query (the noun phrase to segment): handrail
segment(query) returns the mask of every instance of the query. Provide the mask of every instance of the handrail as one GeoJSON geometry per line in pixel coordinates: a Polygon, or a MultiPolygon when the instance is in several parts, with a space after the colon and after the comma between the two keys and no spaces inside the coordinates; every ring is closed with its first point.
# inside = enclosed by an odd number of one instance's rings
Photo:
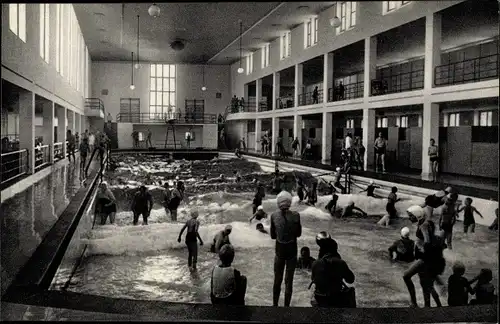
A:
{"type": "Polygon", "coordinates": [[[1,154],[1,178],[0,183],[3,184],[14,179],[26,174],[28,171],[28,165],[29,161],[28,159],[29,153],[27,149],[20,150],[1,154]]]}
{"type": "Polygon", "coordinates": [[[192,124],[217,124],[217,114],[208,114],[186,113],[119,113],[116,117],[117,122],[120,123],[126,122],[133,123],[161,123],[163,124],[169,121],[174,121],[181,124],[183,123],[192,124]]]}
{"type": "Polygon", "coordinates": [[[498,78],[500,69],[499,62],[499,53],[491,55],[484,56],[452,63],[436,66],[434,72],[434,86],[440,86],[458,84],[470,82],[477,82],[490,79],[498,78]]]}
{"type": "Polygon", "coordinates": [[[364,93],[364,81],[357,82],[346,84],[342,84],[345,90],[341,91],[340,86],[336,86],[328,89],[328,102],[333,102],[352,99],[359,98],[363,97],[364,93]]]}
{"type": "Polygon", "coordinates": [[[283,96],[285,97],[280,97],[276,99],[276,108],[279,109],[284,109],[293,108],[295,105],[295,100],[293,96],[283,96]]]}
{"type": "Polygon", "coordinates": [[[103,112],[104,114],[104,106],[103,101],[99,98],[86,98],[85,101],[85,108],[88,108],[94,110],[99,110],[103,112]]]}
{"type": "Polygon", "coordinates": [[[63,147],[63,143],[61,142],[56,142],[58,143],[54,143],[54,161],[61,160],[59,159],[65,158],[62,155],[63,147]]]}
{"type": "Polygon", "coordinates": [[[50,152],[49,145],[43,145],[35,148],[35,168],[34,166],[35,171],[39,170],[41,168],[46,165],[50,164],[50,152]]]}
{"type": "Polygon", "coordinates": [[[298,106],[317,104],[323,103],[323,89],[318,89],[318,96],[317,101],[315,104],[313,97],[314,91],[310,92],[306,92],[302,94],[299,94],[298,99],[298,106]]]}
{"type": "Polygon", "coordinates": [[[371,95],[374,96],[416,90],[423,89],[424,85],[424,69],[419,69],[408,72],[399,73],[381,77],[371,81],[371,95]]]}

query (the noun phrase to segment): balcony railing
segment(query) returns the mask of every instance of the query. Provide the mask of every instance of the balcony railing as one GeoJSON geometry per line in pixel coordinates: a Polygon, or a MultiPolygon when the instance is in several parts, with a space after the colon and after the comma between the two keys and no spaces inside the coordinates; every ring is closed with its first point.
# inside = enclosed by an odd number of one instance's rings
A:
{"type": "Polygon", "coordinates": [[[294,106],[294,98],[291,96],[286,96],[288,97],[283,97],[277,98],[276,105],[277,109],[282,109],[293,108],[294,106]]]}
{"type": "Polygon", "coordinates": [[[50,162],[50,146],[48,145],[43,145],[35,148],[35,171],[36,171],[49,164],[50,162]]]}
{"type": "Polygon", "coordinates": [[[54,161],[56,161],[60,160],[64,158],[63,153],[63,143],[61,142],[57,142],[59,143],[54,143],[54,161]]]}
{"type": "Polygon", "coordinates": [[[359,98],[363,97],[364,93],[363,94],[364,88],[364,80],[359,82],[353,83],[343,85],[343,89],[339,86],[332,88],[328,88],[328,102],[334,102],[339,101],[359,98]]]}
{"type": "Polygon", "coordinates": [[[313,94],[315,93],[313,92],[307,92],[299,95],[298,98],[298,106],[310,105],[314,104],[318,104],[323,102],[323,89],[319,90],[318,89],[318,94],[317,98],[314,98],[313,94]]]}
{"type": "Polygon", "coordinates": [[[117,116],[117,122],[120,123],[131,122],[132,120],[136,123],[157,124],[164,124],[167,122],[172,121],[178,124],[217,124],[217,114],[206,114],[184,113],[119,113],[117,116]]]}
{"type": "Polygon", "coordinates": [[[393,93],[397,93],[416,90],[423,89],[424,85],[424,70],[422,69],[412,71],[403,73],[384,75],[375,80],[371,80],[371,95],[373,96],[389,94],[393,93]]]}
{"type": "Polygon", "coordinates": [[[94,110],[100,110],[104,115],[104,105],[101,99],[97,98],[86,98],[85,101],[85,108],[91,109],[94,110]]]}
{"type": "Polygon", "coordinates": [[[499,54],[496,54],[487,56],[443,65],[435,67],[434,82],[435,86],[441,86],[476,82],[498,78],[499,76],[499,54]]]}
{"type": "Polygon", "coordinates": [[[269,106],[267,101],[264,100],[259,102],[259,111],[261,112],[268,111],[272,110],[272,106],[269,106]]]}
{"type": "Polygon", "coordinates": [[[7,182],[23,175],[27,173],[28,169],[28,152],[25,148],[24,150],[14,151],[1,154],[1,177],[0,181],[2,185],[7,182]]]}

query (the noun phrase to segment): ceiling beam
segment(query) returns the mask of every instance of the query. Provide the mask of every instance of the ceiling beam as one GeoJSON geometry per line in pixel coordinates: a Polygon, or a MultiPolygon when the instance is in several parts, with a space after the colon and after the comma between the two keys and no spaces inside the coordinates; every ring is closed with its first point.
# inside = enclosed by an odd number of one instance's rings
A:
{"type": "Polygon", "coordinates": [[[249,32],[254,28],[261,23],[276,11],[280,8],[286,4],[286,2],[282,2],[273,9],[271,10],[249,28],[246,30],[240,35],[211,58],[206,62],[209,63],[219,56],[222,53],[230,47],[235,43],[239,41],[243,36],[249,32]]]}

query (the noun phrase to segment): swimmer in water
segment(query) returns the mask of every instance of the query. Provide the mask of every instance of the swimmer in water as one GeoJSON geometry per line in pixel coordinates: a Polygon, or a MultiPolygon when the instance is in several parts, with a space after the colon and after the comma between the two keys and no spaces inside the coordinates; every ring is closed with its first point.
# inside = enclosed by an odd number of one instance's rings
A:
{"type": "Polygon", "coordinates": [[[376,198],[374,194],[375,189],[381,188],[380,187],[375,185],[373,181],[371,180],[369,184],[365,190],[361,191],[361,193],[363,192],[367,192],[367,196],[376,198]]]}
{"type": "Polygon", "coordinates": [[[338,196],[334,191],[332,195],[332,199],[329,202],[325,207],[325,208],[330,214],[330,215],[334,216],[337,208],[338,196]]]}
{"type": "Polygon", "coordinates": [[[241,181],[241,176],[239,172],[235,170],[236,171],[233,171],[234,176],[235,174],[235,182],[238,183],[241,181]]]}
{"type": "Polygon", "coordinates": [[[303,198],[308,200],[307,201],[306,204],[312,206],[314,206],[317,201],[317,187],[318,183],[317,182],[313,182],[311,187],[308,191],[307,189],[306,196],[303,198]]]}
{"type": "Polygon", "coordinates": [[[265,196],[263,184],[262,183],[258,183],[257,189],[252,203],[252,213],[254,216],[257,211],[258,206],[260,206],[262,205],[262,201],[265,196]]]}
{"type": "Polygon", "coordinates": [[[309,247],[305,246],[306,247],[302,247],[300,251],[300,255],[298,259],[297,266],[298,269],[311,270],[313,263],[316,260],[310,255],[310,251],[309,247]]]}
{"type": "Polygon", "coordinates": [[[256,230],[264,234],[269,234],[267,230],[266,231],[263,225],[264,224],[259,223],[256,226],[256,230]]]}
{"type": "Polygon", "coordinates": [[[354,202],[352,201],[353,200],[349,201],[347,205],[344,207],[341,218],[348,217],[356,216],[361,217],[366,217],[367,215],[367,213],[361,209],[355,206],[354,202]]]}
{"type": "Polygon", "coordinates": [[[341,168],[337,166],[336,171],[334,174],[334,186],[339,189],[340,189],[342,194],[345,194],[345,189],[340,182],[342,177],[342,175],[341,168]]]}
{"type": "Polygon", "coordinates": [[[258,221],[262,221],[260,220],[267,218],[268,215],[265,212],[262,205],[259,205],[257,208],[257,210],[253,216],[249,219],[250,224],[254,218],[255,219],[258,221]]]}
{"type": "Polygon", "coordinates": [[[229,235],[230,235],[232,231],[232,227],[231,225],[227,225],[224,230],[223,230],[216,234],[213,240],[213,242],[210,249],[212,253],[219,253],[220,250],[223,245],[227,244],[231,244],[229,239],[229,235]]]}
{"type": "Polygon", "coordinates": [[[99,185],[99,189],[96,196],[95,213],[95,217],[100,214],[101,221],[101,225],[105,225],[109,215],[111,225],[113,224],[115,219],[115,215],[117,210],[116,199],[112,192],[108,187],[108,183],[104,181],[99,185]]]}
{"type": "Polygon", "coordinates": [[[153,199],[151,193],[147,189],[145,185],[141,185],[139,191],[135,195],[132,204],[131,209],[133,213],[133,225],[137,225],[139,217],[142,213],[143,221],[143,225],[148,225],[148,218],[153,207],[153,199]]]}
{"type": "Polygon", "coordinates": [[[191,211],[191,219],[187,220],[187,221],[181,230],[177,241],[180,243],[183,232],[187,229],[186,237],[185,242],[188,248],[188,267],[193,270],[196,270],[197,259],[198,253],[197,238],[199,241],[201,246],[203,246],[203,242],[199,234],[199,229],[200,223],[198,219],[198,211],[191,211]]]}
{"type": "Polygon", "coordinates": [[[297,193],[299,200],[299,202],[302,202],[304,198],[304,185],[301,178],[297,178],[296,176],[297,193]]]}
{"type": "Polygon", "coordinates": [[[389,249],[389,254],[392,261],[413,262],[415,259],[414,252],[415,246],[415,242],[410,238],[410,231],[408,227],[403,227],[401,230],[401,238],[393,243],[393,244],[389,249]]]}

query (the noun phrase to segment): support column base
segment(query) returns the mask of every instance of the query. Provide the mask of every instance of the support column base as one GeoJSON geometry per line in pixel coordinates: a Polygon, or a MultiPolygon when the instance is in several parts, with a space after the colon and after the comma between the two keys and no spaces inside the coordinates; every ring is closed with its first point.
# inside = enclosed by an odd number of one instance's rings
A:
{"type": "Polygon", "coordinates": [[[433,180],[432,175],[432,173],[424,172],[422,172],[421,175],[421,179],[425,181],[431,181],[433,180]]]}
{"type": "Polygon", "coordinates": [[[327,165],[331,165],[331,160],[323,160],[322,158],[321,163],[327,165]]]}

